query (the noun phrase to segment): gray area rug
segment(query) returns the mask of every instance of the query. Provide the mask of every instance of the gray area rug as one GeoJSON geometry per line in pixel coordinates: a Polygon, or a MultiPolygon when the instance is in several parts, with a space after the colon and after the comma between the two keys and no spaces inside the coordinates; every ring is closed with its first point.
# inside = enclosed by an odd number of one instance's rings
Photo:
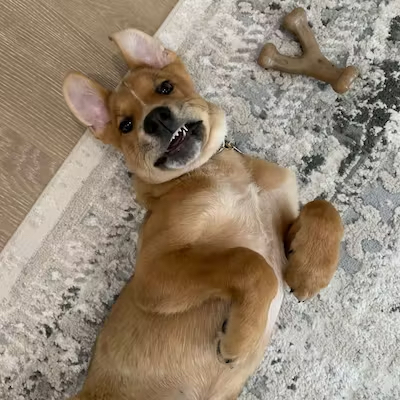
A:
{"type": "MultiPolygon", "coordinates": [[[[301,202],[320,197],[332,200],[342,213],[346,226],[341,265],[330,286],[310,302],[298,304],[292,296],[286,296],[274,337],[261,366],[244,389],[242,399],[307,400],[311,399],[400,400],[400,155],[400,2],[396,0],[355,0],[285,1],[184,0],[159,33],[162,40],[181,54],[204,96],[220,104],[228,115],[229,134],[243,151],[294,169],[298,174],[301,202]],[[325,85],[310,79],[261,70],[255,62],[262,44],[270,40],[286,54],[298,54],[298,45],[290,35],[280,29],[281,18],[299,4],[307,8],[310,21],[323,50],[329,58],[341,64],[356,64],[362,74],[348,94],[340,97],[325,85]]],[[[97,332],[121,289],[132,273],[135,260],[137,230],[145,212],[137,206],[130,188],[130,178],[120,156],[85,136],[0,257],[0,399],[63,399],[75,392],[82,383],[97,332]]]]}

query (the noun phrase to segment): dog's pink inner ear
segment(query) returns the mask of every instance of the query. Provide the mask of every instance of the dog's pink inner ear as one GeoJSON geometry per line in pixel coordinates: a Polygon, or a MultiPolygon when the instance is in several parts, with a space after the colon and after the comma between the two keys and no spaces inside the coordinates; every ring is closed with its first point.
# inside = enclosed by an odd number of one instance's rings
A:
{"type": "Polygon", "coordinates": [[[129,29],[115,33],[111,38],[119,47],[128,65],[132,68],[142,65],[146,65],[160,69],[172,63],[176,58],[176,54],[173,52],[164,48],[158,40],[136,29],[129,29]]]}
{"type": "Polygon", "coordinates": [[[65,86],[65,94],[71,109],[77,118],[84,124],[89,127],[92,127],[96,132],[100,132],[110,120],[110,118],[105,101],[105,94],[98,85],[90,81],[87,77],[77,75],[77,76],[68,77],[65,86]]]}

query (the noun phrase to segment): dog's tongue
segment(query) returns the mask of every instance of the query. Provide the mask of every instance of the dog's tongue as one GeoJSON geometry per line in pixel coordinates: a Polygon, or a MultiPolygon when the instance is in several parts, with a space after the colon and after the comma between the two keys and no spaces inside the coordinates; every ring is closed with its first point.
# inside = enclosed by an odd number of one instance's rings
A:
{"type": "Polygon", "coordinates": [[[174,133],[167,149],[167,153],[175,150],[178,149],[181,144],[184,140],[186,136],[187,132],[187,129],[185,125],[181,127],[174,133]]]}

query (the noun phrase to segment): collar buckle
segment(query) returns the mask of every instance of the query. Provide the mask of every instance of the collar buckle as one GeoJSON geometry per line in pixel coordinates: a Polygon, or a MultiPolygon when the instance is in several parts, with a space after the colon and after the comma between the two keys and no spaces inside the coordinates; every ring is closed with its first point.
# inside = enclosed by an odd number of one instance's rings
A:
{"type": "Polygon", "coordinates": [[[241,154],[244,154],[233,142],[226,140],[221,145],[221,146],[217,152],[217,154],[221,152],[225,149],[232,149],[241,154]]]}

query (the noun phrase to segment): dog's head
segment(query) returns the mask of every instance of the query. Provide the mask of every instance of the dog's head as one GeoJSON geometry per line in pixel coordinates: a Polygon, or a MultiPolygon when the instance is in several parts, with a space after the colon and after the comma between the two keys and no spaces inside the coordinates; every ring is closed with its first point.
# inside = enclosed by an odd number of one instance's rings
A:
{"type": "Polygon", "coordinates": [[[155,39],[137,30],[129,29],[113,35],[112,39],[119,47],[129,67],[130,71],[115,91],[109,91],[80,73],[71,73],[65,78],[63,90],[66,101],[74,115],[84,124],[89,127],[95,136],[105,143],[112,144],[123,152],[129,169],[146,182],[151,183],[160,183],[173,179],[202,165],[217,151],[225,136],[225,119],[222,110],[205,100],[196,92],[193,83],[182,62],[174,52],[167,50],[155,39]]]}

